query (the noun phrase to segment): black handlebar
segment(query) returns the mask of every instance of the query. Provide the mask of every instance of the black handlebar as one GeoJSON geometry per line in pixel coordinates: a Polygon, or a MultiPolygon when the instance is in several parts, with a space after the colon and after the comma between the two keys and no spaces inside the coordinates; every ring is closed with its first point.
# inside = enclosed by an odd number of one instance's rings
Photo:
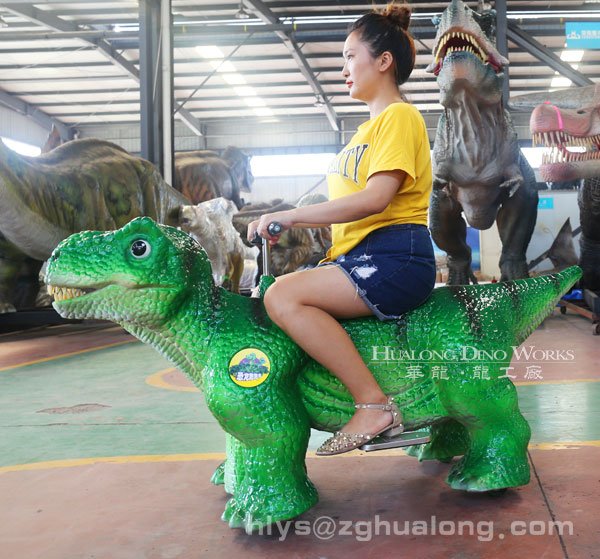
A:
{"type": "MultiPolygon", "coordinates": [[[[278,236],[282,231],[282,225],[278,222],[271,222],[267,228],[268,233],[273,237],[278,236]]],[[[259,236],[257,231],[255,231],[253,239],[251,241],[252,244],[260,245],[262,242],[262,238],[259,236]]]]}

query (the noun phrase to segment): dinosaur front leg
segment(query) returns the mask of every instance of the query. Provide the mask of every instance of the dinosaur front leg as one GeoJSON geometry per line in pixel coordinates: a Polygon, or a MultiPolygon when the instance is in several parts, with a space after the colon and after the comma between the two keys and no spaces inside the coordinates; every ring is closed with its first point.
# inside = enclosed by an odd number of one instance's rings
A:
{"type": "Polygon", "coordinates": [[[526,252],[536,223],[537,215],[538,194],[536,190],[526,183],[517,189],[513,196],[507,198],[502,204],[497,215],[497,225],[502,244],[502,250],[500,262],[501,281],[520,279],[529,277],[526,259],[526,252]]]}
{"type": "Polygon", "coordinates": [[[430,229],[436,245],[447,253],[447,263],[449,271],[447,285],[463,285],[477,282],[471,268],[471,249],[466,242],[466,224],[461,215],[462,208],[458,202],[448,196],[442,188],[433,188],[430,209],[430,229]]]}
{"type": "Polygon", "coordinates": [[[228,502],[222,517],[232,527],[242,527],[249,533],[275,522],[292,518],[304,512],[316,504],[318,500],[317,490],[307,476],[304,459],[307,442],[282,438],[279,443],[256,448],[244,447],[241,456],[244,466],[243,475],[236,474],[236,485],[234,495],[228,502]]]}
{"type": "MultiPolygon", "coordinates": [[[[317,501],[317,492],[307,476],[305,458],[310,432],[309,418],[299,396],[294,378],[290,373],[292,363],[296,366],[303,361],[300,351],[285,351],[279,342],[284,342],[281,335],[272,345],[280,349],[279,355],[274,352],[263,356],[271,359],[270,370],[264,381],[256,383],[258,379],[246,379],[243,375],[233,381],[229,374],[206,377],[204,387],[208,407],[227,433],[227,456],[223,476],[226,491],[232,494],[221,517],[233,527],[244,527],[248,533],[279,520],[292,518],[311,508],[317,501]],[[237,384],[246,382],[250,385],[237,384]]],[[[254,355],[254,361],[258,360],[260,349],[242,349],[242,355],[254,355]]],[[[244,375],[250,375],[251,363],[244,363],[244,375]]]]}

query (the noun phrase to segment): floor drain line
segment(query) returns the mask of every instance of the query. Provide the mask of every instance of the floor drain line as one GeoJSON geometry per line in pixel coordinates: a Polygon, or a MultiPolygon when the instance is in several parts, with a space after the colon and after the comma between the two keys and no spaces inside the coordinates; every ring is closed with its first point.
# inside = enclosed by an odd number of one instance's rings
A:
{"type": "MultiPolygon", "coordinates": [[[[528,457],[536,479],[546,505],[553,523],[556,525],[556,519],[553,511],[549,501],[543,487],[536,468],[529,450],[527,450],[528,457]]],[[[564,555],[565,559],[569,559],[569,555],[567,551],[565,543],[561,533],[557,530],[557,535],[561,545],[564,555]]]]}

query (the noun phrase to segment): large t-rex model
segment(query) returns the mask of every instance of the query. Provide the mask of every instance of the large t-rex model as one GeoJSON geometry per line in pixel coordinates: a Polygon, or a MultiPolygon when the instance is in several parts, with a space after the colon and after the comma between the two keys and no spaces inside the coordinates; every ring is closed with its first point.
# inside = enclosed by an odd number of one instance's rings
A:
{"type": "Polygon", "coordinates": [[[218,197],[224,197],[234,202],[238,210],[242,208],[243,204],[240,195],[241,191],[250,192],[254,178],[252,174],[250,163],[250,157],[238,148],[229,145],[220,158],[216,152],[208,150],[181,152],[175,153],[174,167],[175,167],[173,187],[184,194],[194,205],[218,197]]]}
{"type": "MultiPolygon", "coordinates": [[[[222,518],[234,526],[243,526],[249,531],[266,524],[296,516],[315,504],[318,492],[308,478],[304,461],[311,427],[334,432],[348,421],[354,410],[352,397],[337,379],[306,354],[268,318],[261,298],[245,298],[215,287],[206,253],[189,235],[146,218],[138,218],[115,232],[81,232],[60,243],[49,260],[47,281],[55,298],[54,308],[64,317],[108,319],[116,322],[144,342],[152,345],[204,390],[208,408],[228,435],[224,477],[226,491],[232,494],[222,518]]],[[[575,266],[555,275],[495,284],[438,288],[422,306],[405,314],[401,320],[384,322],[372,317],[341,321],[385,393],[396,398],[407,430],[431,425],[432,439],[421,457],[448,460],[457,455],[465,456],[451,467],[447,480],[453,489],[486,491],[528,484],[530,476],[526,450],[531,430],[518,409],[516,389],[507,375],[514,347],[522,343],[581,274],[575,266]]]]}
{"type": "Polygon", "coordinates": [[[481,230],[489,229],[496,219],[502,243],[500,266],[502,280],[528,277],[526,251],[535,226],[538,200],[534,173],[520,151],[509,113],[502,107],[502,76],[496,73],[509,62],[500,55],[490,40],[493,36],[492,23],[495,13],[480,16],[459,0],[453,0],[440,19],[434,20],[438,27],[433,49],[434,60],[426,70],[436,75],[444,111],[439,122],[433,149],[433,187],[430,210],[430,228],[436,244],[448,254],[449,284],[467,284],[475,279],[471,270],[471,250],[466,241],[466,227],[462,212],[471,227],[481,230]]]}
{"type": "Polygon", "coordinates": [[[149,216],[162,223],[177,225],[179,206],[189,203],[188,199],[165,183],[156,167],[147,161],[131,155],[115,144],[100,139],[83,139],[66,143],[51,151],[36,157],[22,156],[9,149],[0,141],[0,312],[14,311],[13,298],[15,279],[25,258],[29,257],[38,263],[29,261],[30,267],[36,264],[30,274],[35,281],[30,287],[34,292],[30,298],[34,300],[39,286],[37,277],[41,262],[47,259],[60,241],[73,233],[87,229],[108,230],[120,227],[138,216],[149,216]]]}
{"type": "Polygon", "coordinates": [[[549,182],[559,182],[577,179],[584,179],[583,184],[578,193],[581,231],[579,264],[583,271],[580,287],[600,292],[600,85],[563,91],[539,93],[534,96],[522,96],[514,99],[523,108],[527,102],[537,104],[530,117],[530,128],[534,144],[541,144],[551,149],[550,153],[544,155],[542,164],[539,169],[542,179],[549,182]],[[586,148],[583,153],[568,151],[570,146],[586,148]]]}

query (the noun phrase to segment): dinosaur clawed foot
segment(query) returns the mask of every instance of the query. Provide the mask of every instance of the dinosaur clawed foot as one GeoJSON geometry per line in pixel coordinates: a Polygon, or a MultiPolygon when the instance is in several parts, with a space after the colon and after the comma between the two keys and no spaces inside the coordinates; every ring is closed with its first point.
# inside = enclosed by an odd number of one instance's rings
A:
{"type": "Polygon", "coordinates": [[[464,285],[477,284],[478,282],[471,268],[470,262],[459,262],[448,260],[448,267],[449,271],[447,285],[464,285]]]}
{"type": "Polygon", "coordinates": [[[451,468],[446,481],[454,489],[475,492],[483,492],[500,490],[506,488],[526,485],[530,480],[530,470],[526,455],[520,456],[501,455],[494,458],[489,458],[495,454],[491,453],[482,453],[476,458],[470,452],[451,468]]]}
{"type": "Polygon", "coordinates": [[[275,492],[273,487],[261,487],[247,488],[247,492],[241,488],[227,503],[222,518],[233,528],[242,528],[249,534],[261,530],[265,527],[278,521],[286,520],[296,517],[315,505],[318,500],[318,495],[316,489],[309,480],[306,478],[294,487],[281,487],[275,492]]]}

